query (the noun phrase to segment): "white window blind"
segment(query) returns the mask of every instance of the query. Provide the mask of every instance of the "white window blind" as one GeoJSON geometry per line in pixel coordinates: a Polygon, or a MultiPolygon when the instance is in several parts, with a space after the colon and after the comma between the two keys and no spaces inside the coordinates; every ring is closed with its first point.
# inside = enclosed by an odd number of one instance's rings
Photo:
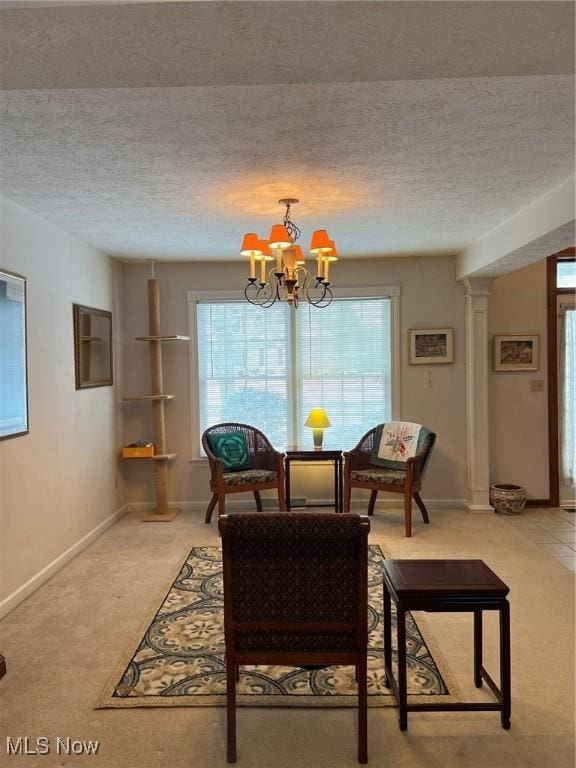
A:
{"type": "Polygon", "coordinates": [[[300,442],[311,443],[310,430],[302,426],[310,409],[319,406],[324,407],[333,426],[325,431],[324,444],[346,449],[352,448],[366,431],[377,424],[392,419],[392,356],[391,303],[389,298],[357,298],[336,300],[327,308],[320,310],[305,305],[298,308],[296,315],[297,420],[300,442]]]}
{"type": "Polygon", "coordinates": [[[253,306],[243,300],[227,302],[201,302],[197,304],[199,402],[200,434],[209,426],[222,422],[235,422],[248,423],[262,430],[276,448],[288,445],[289,402],[289,358],[290,350],[288,315],[286,305],[276,305],[266,310],[253,306]]]}
{"type": "Polygon", "coordinates": [[[377,424],[392,419],[393,394],[398,390],[398,371],[393,371],[393,361],[397,359],[397,293],[390,293],[395,289],[382,289],[381,296],[340,298],[321,310],[301,304],[295,312],[282,303],[265,310],[249,304],[243,299],[203,296],[190,292],[192,331],[197,337],[197,353],[192,356],[194,457],[200,455],[199,439],[203,431],[214,424],[228,421],[248,423],[260,428],[279,450],[292,445],[312,446],[312,431],[303,425],[312,407],[325,407],[332,425],[325,433],[324,443],[346,450],[352,448],[365,432],[377,424]]]}

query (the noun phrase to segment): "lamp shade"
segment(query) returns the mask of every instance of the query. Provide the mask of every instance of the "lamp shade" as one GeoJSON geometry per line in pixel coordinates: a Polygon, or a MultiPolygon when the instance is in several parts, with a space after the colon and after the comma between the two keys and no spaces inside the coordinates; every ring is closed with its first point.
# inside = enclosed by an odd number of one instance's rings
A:
{"type": "Polygon", "coordinates": [[[293,246],[295,261],[295,265],[300,265],[305,264],[305,259],[300,246],[299,245],[295,245],[293,246]]]}
{"type": "Polygon", "coordinates": [[[248,233],[244,235],[241,250],[241,255],[246,256],[256,256],[262,254],[261,241],[255,233],[248,233]]]}
{"type": "Polygon", "coordinates": [[[261,255],[265,257],[267,261],[268,260],[272,260],[273,256],[268,242],[264,240],[260,240],[259,243],[261,251],[261,255]]]}
{"type": "Polygon", "coordinates": [[[270,248],[286,248],[292,245],[292,240],[286,228],[283,224],[272,225],[270,233],[269,242],[270,248]]]}
{"type": "Polygon", "coordinates": [[[324,409],[325,408],[318,407],[312,408],[306,420],[305,425],[306,426],[316,429],[322,428],[331,427],[331,423],[324,409]]]}
{"type": "Polygon", "coordinates": [[[317,230],[313,232],[310,245],[310,251],[313,253],[327,253],[333,250],[333,244],[328,235],[327,230],[317,230]]]}

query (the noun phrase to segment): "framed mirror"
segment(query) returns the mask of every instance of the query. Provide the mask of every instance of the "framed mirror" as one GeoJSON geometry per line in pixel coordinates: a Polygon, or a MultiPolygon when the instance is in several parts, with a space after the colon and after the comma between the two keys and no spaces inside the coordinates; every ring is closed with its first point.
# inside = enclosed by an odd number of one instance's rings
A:
{"type": "Polygon", "coordinates": [[[73,304],[74,324],[76,389],[109,386],[113,384],[112,346],[112,312],[81,305],[73,304]]]}
{"type": "Polygon", "coordinates": [[[28,417],[26,310],[26,278],[22,276],[0,268],[0,440],[27,434],[29,430],[28,417]]]}

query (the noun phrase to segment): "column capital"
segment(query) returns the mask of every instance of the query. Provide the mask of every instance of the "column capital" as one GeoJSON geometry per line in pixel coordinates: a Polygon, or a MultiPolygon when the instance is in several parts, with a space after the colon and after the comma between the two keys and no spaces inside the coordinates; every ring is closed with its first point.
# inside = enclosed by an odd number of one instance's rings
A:
{"type": "Polygon", "coordinates": [[[461,280],[465,288],[465,296],[477,297],[486,297],[490,295],[490,289],[493,278],[489,277],[466,277],[461,280]]]}

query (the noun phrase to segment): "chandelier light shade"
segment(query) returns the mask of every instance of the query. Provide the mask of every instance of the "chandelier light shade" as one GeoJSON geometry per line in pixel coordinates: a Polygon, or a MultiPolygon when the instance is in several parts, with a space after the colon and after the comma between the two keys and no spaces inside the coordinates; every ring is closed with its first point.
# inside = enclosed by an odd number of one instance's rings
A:
{"type": "Polygon", "coordinates": [[[293,249],[295,257],[295,265],[305,265],[305,258],[301,248],[299,245],[293,245],[293,249]]]}
{"type": "Polygon", "coordinates": [[[255,233],[249,233],[244,235],[244,236],[241,248],[241,255],[246,256],[258,256],[262,254],[261,245],[261,241],[255,233]]]}
{"type": "Polygon", "coordinates": [[[309,250],[316,259],[315,276],[307,269],[305,256],[300,246],[295,243],[302,231],[291,221],[290,212],[291,206],[299,202],[295,198],[287,198],[277,201],[286,208],[283,223],[271,226],[269,240],[261,240],[256,233],[244,234],[240,255],[250,257],[250,271],[244,297],[252,304],[267,308],[278,302],[285,302],[296,308],[301,300],[319,308],[328,306],[334,298],[328,278],[330,262],[338,260],[335,243],[330,238],[326,230],[317,230],[313,233],[309,250]],[[260,279],[256,274],[256,261],[260,262],[260,279]],[[268,262],[274,261],[275,256],[275,267],[268,267],[268,262]]]}
{"type": "Polygon", "coordinates": [[[329,253],[334,247],[333,241],[330,240],[326,230],[317,230],[313,232],[310,245],[310,251],[315,254],[322,253],[329,253]]]}
{"type": "Polygon", "coordinates": [[[241,255],[250,257],[250,276],[254,278],[256,277],[256,268],[255,264],[256,258],[261,256],[263,252],[262,249],[262,241],[260,241],[255,233],[246,233],[244,236],[241,248],[241,255]]]}
{"type": "Polygon", "coordinates": [[[292,240],[286,228],[283,224],[279,224],[271,226],[270,236],[268,242],[271,248],[278,249],[278,248],[282,249],[287,248],[292,245],[292,240]]]}
{"type": "Polygon", "coordinates": [[[266,260],[273,260],[273,254],[268,242],[264,240],[258,240],[261,251],[262,256],[266,257],[266,260]]]}

